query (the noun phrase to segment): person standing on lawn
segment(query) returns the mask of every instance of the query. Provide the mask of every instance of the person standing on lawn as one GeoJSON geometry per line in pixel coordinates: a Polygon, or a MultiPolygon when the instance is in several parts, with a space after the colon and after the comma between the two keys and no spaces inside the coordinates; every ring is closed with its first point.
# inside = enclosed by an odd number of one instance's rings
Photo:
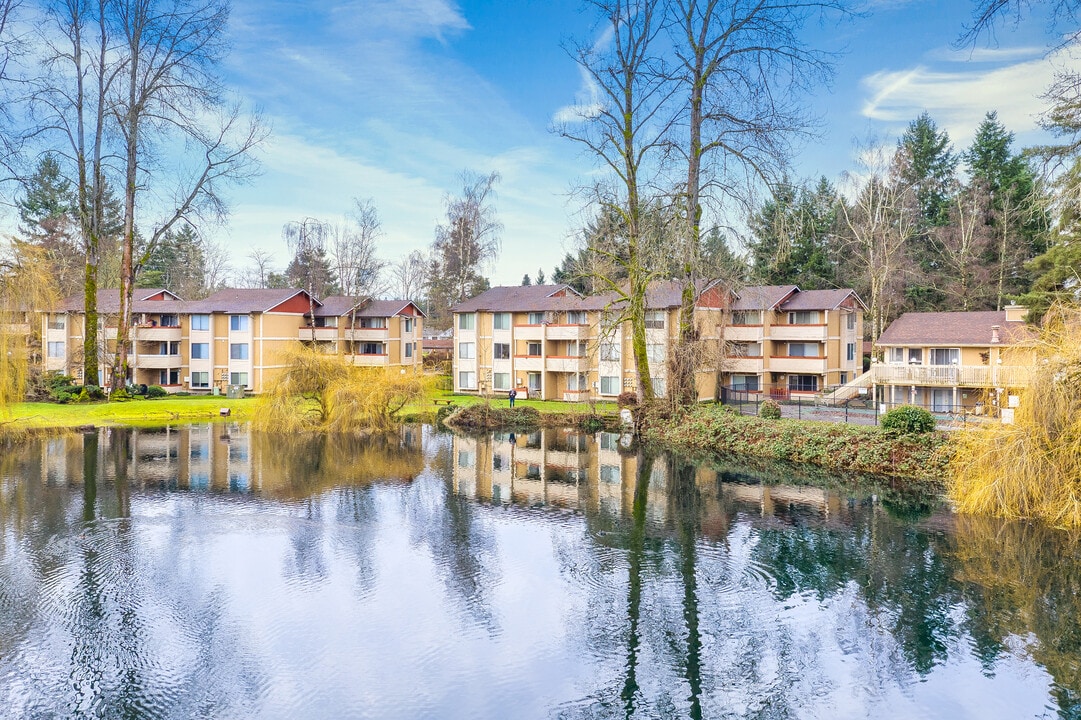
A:
{"type": "Polygon", "coordinates": [[[508,393],[509,407],[513,408],[514,406],[517,393],[515,388],[511,388],[508,393]]]}

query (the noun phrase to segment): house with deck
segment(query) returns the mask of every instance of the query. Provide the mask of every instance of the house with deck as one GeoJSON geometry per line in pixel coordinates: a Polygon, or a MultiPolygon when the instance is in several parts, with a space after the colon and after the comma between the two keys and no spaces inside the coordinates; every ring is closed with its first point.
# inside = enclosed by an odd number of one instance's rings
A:
{"type": "Polygon", "coordinates": [[[873,395],[883,410],[902,404],[914,404],[939,413],[961,412],[986,413],[1009,406],[1011,392],[1028,385],[1028,366],[1032,361],[1036,331],[1025,322],[1026,308],[1014,305],[1000,311],[905,313],[894,321],[877,340],[875,348],[878,356],[872,366],[873,395]]]}

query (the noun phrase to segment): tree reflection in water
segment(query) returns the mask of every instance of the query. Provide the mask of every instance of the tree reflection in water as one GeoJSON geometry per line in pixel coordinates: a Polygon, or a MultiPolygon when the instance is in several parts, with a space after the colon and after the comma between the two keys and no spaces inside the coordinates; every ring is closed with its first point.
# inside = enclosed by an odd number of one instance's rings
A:
{"type": "Polygon", "coordinates": [[[953,517],[943,511],[901,519],[869,493],[851,498],[825,489],[745,482],[763,474],[727,466],[722,472],[684,459],[622,448],[609,437],[540,432],[535,438],[462,438],[408,431],[376,439],[252,436],[241,426],[124,431],[37,440],[0,455],[0,705],[12,716],[291,717],[310,713],[464,717],[492,710],[569,718],[752,717],[931,715],[944,704],[935,687],[968,694],[970,716],[1032,715],[1049,703],[1061,717],[1081,717],[1081,538],[1038,525],[953,517]],[[1023,690],[1024,702],[994,695],[999,687],[1023,690]],[[339,705],[359,683],[358,704],[339,705]],[[397,696],[380,693],[403,674],[397,696]],[[400,594],[402,586],[431,595],[420,599],[400,594]],[[538,647],[506,646],[525,637],[538,647]],[[404,664],[384,669],[385,656],[404,664]],[[414,642],[417,655],[398,651],[414,642]]]}

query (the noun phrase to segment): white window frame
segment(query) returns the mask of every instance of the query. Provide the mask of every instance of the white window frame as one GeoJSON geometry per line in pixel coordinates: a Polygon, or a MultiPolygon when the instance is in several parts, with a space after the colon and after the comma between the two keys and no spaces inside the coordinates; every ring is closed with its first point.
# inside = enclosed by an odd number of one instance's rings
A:
{"type": "Polygon", "coordinates": [[[476,313],[459,313],[458,329],[469,331],[475,330],[476,318],[476,313]]]}
{"type": "Polygon", "coordinates": [[[476,355],[475,346],[477,345],[473,342],[459,342],[459,350],[458,357],[461,359],[475,359],[476,355]]]}
{"type": "Polygon", "coordinates": [[[250,332],[250,317],[247,315],[230,315],[230,332],[250,332]]]}
{"type": "Polygon", "coordinates": [[[476,381],[476,372],[472,371],[459,371],[459,387],[462,389],[476,389],[477,386],[476,381]]]}
{"type": "Polygon", "coordinates": [[[210,342],[200,342],[198,343],[191,343],[190,348],[190,359],[209,359],[210,353],[210,342]],[[206,351],[202,354],[197,354],[197,348],[202,348],[206,351]]]}
{"type": "Polygon", "coordinates": [[[493,314],[493,330],[509,330],[511,327],[511,313],[507,312],[499,312],[493,314]]]}
{"type": "Polygon", "coordinates": [[[601,376],[599,386],[601,395],[610,396],[614,396],[619,395],[621,391],[620,380],[619,376],[601,376]]]}
{"type": "Polygon", "coordinates": [[[230,360],[250,360],[250,349],[248,343],[230,343],[229,349],[230,353],[230,360]]]}

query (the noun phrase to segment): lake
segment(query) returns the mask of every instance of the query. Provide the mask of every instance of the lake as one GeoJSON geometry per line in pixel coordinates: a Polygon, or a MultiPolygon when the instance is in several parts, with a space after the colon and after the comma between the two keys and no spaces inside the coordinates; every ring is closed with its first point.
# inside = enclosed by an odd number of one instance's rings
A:
{"type": "Polygon", "coordinates": [[[1081,718],[1081,553],[1077,536],[1035,524],[953,516],[945,509],[870,483],[851,493],[809,470],[730,463],[695,463],[667,455],[651,456],[618,436],[557,430],[465,437],[414,426],[378,440],[265,436],[236,423],[108,431],[21,442],[0,454],[0,714],[5,718],[877,718],[1081,718]]]}

